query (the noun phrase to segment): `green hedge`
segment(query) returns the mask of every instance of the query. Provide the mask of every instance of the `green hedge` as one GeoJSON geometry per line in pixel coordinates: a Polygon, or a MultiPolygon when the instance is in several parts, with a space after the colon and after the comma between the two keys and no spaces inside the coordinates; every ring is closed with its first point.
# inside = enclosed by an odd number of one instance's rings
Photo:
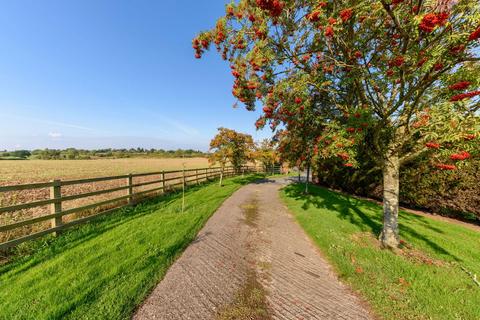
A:
{"type": "MultiPolygon", "coordinates": [[[[464,164],[461,169],[454,171],[444,171],[431,167],[425,159],[420,159],[404,166],[401,171],[400,186],[400,200],[402,204],[412,208],[425,209],[432,212],[464,220],[473,220],[480,221],[480,159],[476,158],[464,164]]],[[[330,160],[323,160],[317,164],[317,175],[319,183],[329,187],[341,189],[350,193],[380,199],[382,198],[382,180],[381,171],[377,169],[367,159],[363,159],[366,165],[359,169],[352,169],[343,167],[341,162],[335,158],[330,160]]]]}

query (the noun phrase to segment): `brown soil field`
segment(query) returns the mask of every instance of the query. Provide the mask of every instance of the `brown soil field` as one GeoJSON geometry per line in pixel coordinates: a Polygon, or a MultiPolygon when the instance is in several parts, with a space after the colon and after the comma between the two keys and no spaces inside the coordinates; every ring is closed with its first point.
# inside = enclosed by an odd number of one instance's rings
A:
{"type": "Polygon", "coordinates": [[[186,168],[200,168],[209,166],[207,158],[167,158],[163,159],[139,158],[128,158],[126,159],[109,159],[87,160],[27,160],[21,161],[11,160],[4,160],[0,161],[0,185],[8,185],[22,183],[44,182],[54,179],[77,179],[119,175],[134,173],[154,172],[164,170],[178,170],[182,169],[182,164],[185,163],[186,168]]]}
{"type": "MultiPolygon", "coordinates": [[[[46,160],[0,161],[0,186],[50,181],[54,179],[68,180],[123,175],[131,173],[143,173],[173,170],[181,170],[184,163],[186,169],[205,168],[209,166],[208,160],[204,158],[190,158],[152,159],[132,158],[127,159],[75,160],[46,160]]],[[[31,202],[49,198],[49,188],[37,189],[0,193],[0,207],[31,202]]],[[[118,187],[127,185],[125,179],[113,180],[67,186],[62,186],[62,196],[75,195],[118,187]]],[[[49,214],[50,206],[42,206],[33,208],[11,212],[0,213],[0,226],[8,225],[14,223],[49,214]]],[[[49,220],[0,233],[0,243],[46,229],[50,226],[49,220]]],[[[128,190],[122,190],[100,195],[68,201],[62,204],[63,210],[79,207],[125,195],[128,190]]],[[[94,214],[107,209],[125,204],[125,200],[63,217],[65,222],[94,214]]],[[[160,175],[140,177],[134,177],[133,184],[162,179],[160,175]]],[[[151,185],[134,188],[134,192],[152,189],[162,186],[160,184],[151,184],[151,185]]],[[[182,181],[179,174],[167,174],[166,178],[180,177],[178,180],[170,181],[166,184],[172,184],[182,181]]]]}

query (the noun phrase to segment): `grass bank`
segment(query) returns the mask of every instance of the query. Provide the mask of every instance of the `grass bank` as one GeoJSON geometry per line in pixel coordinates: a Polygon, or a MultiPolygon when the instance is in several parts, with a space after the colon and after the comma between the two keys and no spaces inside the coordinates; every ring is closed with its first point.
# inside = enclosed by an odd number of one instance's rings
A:
{"type": "Polygon", "coordinates": [[[376,204],[343,195],[318,187],[311,187],[311,195],[303,195],[303,185],[291,185],[282,190],[282,197],[301,225],[326,256],[342,279],[367,300],[376,314],[384,319],[480,319],[480,287],[476,285],[466,270],[474,274],[480,275],[480,233],[461,226],[431,219],[404,212],[400,212],[400,225],[403,248],[396,253],[381,249],[376,238],[382,227],[382,208],[376,204]]]}
{"type": "Polygon", "coordinates": [[[204,224],[226,198],[243,185],[258,178],[257,176],[226,179],[223,187],[219,187],[217,182],[188,189],[185,198],[186,205],[185,212],[181,214],[181,194],[173,194],[141,204],[134,208],[121,210],[113,214],[65,233],[44,246],[39,242],[34,243],[37,247],[34,254],[20,258],[0,267],[0,319],[129,319],[135,309],[164,275],[171,264],[193,239],[204,224]]]}

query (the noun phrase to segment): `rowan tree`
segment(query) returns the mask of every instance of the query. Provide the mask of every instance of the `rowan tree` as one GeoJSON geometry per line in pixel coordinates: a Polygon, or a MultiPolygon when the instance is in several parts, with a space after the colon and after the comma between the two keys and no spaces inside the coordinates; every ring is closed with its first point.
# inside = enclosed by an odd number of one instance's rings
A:
{"type": "MultiPolygon", "coordinates": [[[[280,145],[279,150],[282,161],[288,162],[289,164],[307,172],[305,183],[305,193],[308,193],[308,186],[311,175],[314,158],[319,154],[318,142],[318,138],[322,133],[324,129],[325,115],[323,114],[324,110],[319,102],[314,100],[319,100],[319,96],[312,93],[312,100],[316,102],[307,101],[306,107],[303,105],[299,106],[297,112],[290,112],[283,126],[285,128],[278,131],[277,135],[280,145]]],[[[289,103],[284,103],[285,108],[289,103]]]]}
{"type": "Polygon", "coordinates": [[[223,170],[227,164],[231,164],[238,174],[241,170],[242,166],[246,165],[249,161],[253,160],[255,145],[251,135],[237,132],[235,130],[224,128],[219,128],[216,136],[210,141],[210,162],[214,164],[218,162],[221,166],[223,173],[223,170]]]}
{"type": "Polygon", "coordinates": [[[264,115],[257,122],[257,127],[270,123],[273,130],[282,124],[288,126],[293,117],[310,107],[321,125],[321,132],[315,140],[320,148],[319,157],[341,157],[347,165],[354,168],[362,165],[355,160],[355,145],[365,141],[371,142],[371,156],[383,172],[384,222],[380,239],[384,247],[396,248],[399,244],[398,214],[399,170],[401,165],[426,152],[432,153],[431,164],[442,170],[455,170],[463,160],[468,159],[478,143],[480,79],[479,75],[480,3],[472,0],[350,0],[330,1],[305,0],[241,0],[227,5],[226,15],[218,20],[214,29],[201,33],[192,41],[198,59],[213,43],[224,59],[230,62],[234,80],[233,93],[250,111],[255,108],[257,100],[264,104],[264,115]]]}

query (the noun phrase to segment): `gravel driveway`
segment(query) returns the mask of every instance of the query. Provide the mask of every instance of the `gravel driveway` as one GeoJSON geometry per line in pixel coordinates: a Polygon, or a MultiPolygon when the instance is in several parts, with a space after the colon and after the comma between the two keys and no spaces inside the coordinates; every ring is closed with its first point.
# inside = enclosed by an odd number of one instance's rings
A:
{"type": "Polygon", "coordinates": [[[233,301],[246,280],[248,274],[253,271],[258,277],[258,281],[265,291],[266,303],[271,319],[372,319],[365,306],[345,285],[340,282],[318,249],[313,245],[299,225],[295,221],[279,198],[277,191],[289,181],[285,179],[260,181],[243,187],[226,200],[201,231],[197,238],[171,267],[164,278],[134,315],[133,319],[216,319],[221,311],[233,301]]]}

